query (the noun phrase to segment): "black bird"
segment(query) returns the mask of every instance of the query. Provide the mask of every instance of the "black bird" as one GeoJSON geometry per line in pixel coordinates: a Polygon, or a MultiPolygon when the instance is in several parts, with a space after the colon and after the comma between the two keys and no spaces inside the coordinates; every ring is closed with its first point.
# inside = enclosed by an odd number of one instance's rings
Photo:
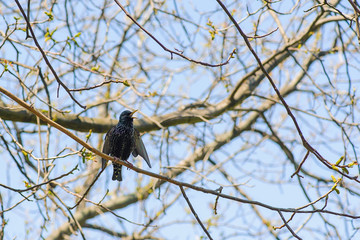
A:
{"type": "MultiPolygon", "coordinates": [[[[147,165],[151,168],[150,161],[146,149],[138,131],[133,126],[133,115],[137,110],[133,111],[125,110],[120,115],[118,124],[112,127],[106,134],[103,149],[103,153],[107,154],[111,156],[119,158],[121,160],[127,161],[131,153],[135,157],[139,155],[146,161],[147,165]]],[[[121,171],[122,165],[117,164],[113,163],[113,173],[112,180],[122,181],[122,176],[121,171]]],[[[105,168],[107,161],[106,159],[102,158],[102,168],[105,168]]]]}

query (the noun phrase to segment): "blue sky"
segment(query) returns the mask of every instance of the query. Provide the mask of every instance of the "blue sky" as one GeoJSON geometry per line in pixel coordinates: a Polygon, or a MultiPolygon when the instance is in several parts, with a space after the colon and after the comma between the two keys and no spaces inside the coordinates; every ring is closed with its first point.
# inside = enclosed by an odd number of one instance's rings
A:
{"type": "MultiPolygon", "coordinates": [[[[120,72],[120,66],[116,75],[123,78],[145,78],[135,86],[142,93],[161,91],[169,78],[173,79],[168,89],[169,96],[163,107],[158,110],[159,114],[174,111],[180,106],[200,98],[204,99],[211,84],[224,72],[237,72],[229,77],[230,88],[246,73],[239,61],[235,59],[227,67],[212,69],[193,65],[176,57],[170,61],[170,54],[164,51],[148,37],[144,35],[132,37],[123,49],[121,66],[129,71],[120,72]],[[144,67],[150,74],[140,73],[136,75],[138,56],[145,58],[144,67]],[[145,49],[163,56],[153,60],[145,49]],[[182,99],[182,93],[188,93],[189,99],[182,99]]],[[[213,160],[220,161],[226,159],[239,149],[260,143],[256,149],[245,149],[231,158],[224,166],[229,174],[236,177],[235,181],[255,200],[277,207],[298,207],[308,203],[296,178],[290,179],[294,169],[278,146],[268,141],[263,142],[260,136],[248,131],[212,155],[213,160]]],[[[224,199],[219,199],[219,216],[228,216],[225,220],[217,220],[211,207],[216,197],[189,190],[187,194],[203,222],[214,221],[222,227],[210,227],[210,232],[216,240],[232,234],[241,236],[247,232],[249,227],[254,235],[248,238],[254,239],[264,228],[259,219],[252,215],[250,206],[243,204],[230,204],[224,199]]],[[[216,34],[214,41],[209,41],[209,31],[200,29],[194,39],[187,37],[177,21],[159,22],[154,20],[144,26],[152,31],[161,42],[171,49],[183,47],[186,56],[208,62],[217,63],[222,61],[220,54],[208,55],[209,50],[221,44],[221,36],[216,34]],[[181,45],[173,40],[180,36],[181,45]],[[169,31],[155,28],[160,25],[169,31]]],[[[340,131],[331,120],[320,122],[310,115],[293,110],[307,139],[328,161],[335,162],[344,152],[340,131]]],[[[170,166],[192,154],[191,139],[183,132],[192,131],[195,137],[200,138],[204,132],[206,143],[212,142],[216,134],[231,129],[231,118],[236,112],[231,112],[207,124],[199,123],[194,126],[181,125],[177,128],[170,128],[170,135],[178,140],[172,140],[170,148],[171,153],[170,166]]],[[[194,218],[189,212],[185,201],[181,195],[179,203],[166,210],[166,217],[160,220],[157,225],[170,224],[158,233],[167,239],[194,239],[204,235],[199,226],[193,227],[194,218]]],[[[9,222],[6,228],[6,238],[23,239],[30,232],[29,239],[38,236],[42,220],[37,203],[26,201],[5,215],[9,222]]],[[[176,186],[168,186],[156,191],[146,203],[141,203],[116,211],[119,215],[138,223],[144,223],[180,192],[176,186]]],[[[188,19],[206,28],[209,20],[218,28],[222,28],[224,20],[229,24],[225,15],[214,1],[190,1],[178,5],[179,11],[188,19]]],[[[130,193],[139,185],[145,185],[150,179],[145,176],[142,183],[137,182],[139,175],[135,172],[124,170],[125,181],[117,191],[118,183],[110,181],[112,166],[106,172],[95,186],[91,199],[96,202],[103,197],[107,189],[111,190],[110,195],[106,200],[124,193],[130,193]]],[[[278,105],[265,114],[277,128],[282,139],[289,139],[288,146],[293,153],[297,162],[301,161],[306,152],[302,146],[290,118],[284,119],[284,106],[278,105]]],[[[328,81],[318,60],[311,68],[311,73],[316,74],[315,82],[333,94],[326,98],[327,103],[336,97],[338,101],[349,102],[347,95],[334,94],[338,90],[347,91],[348,87],[346,68],[326,69],[336,85],[334,89],[325,85],[328,81]]],[[[328,118],[328,114],[320,97],[314,98],[310,93],[302,92],[288,96],[286,100],[290,106],[328,118]]],[[[165,154],[166,142],[160,157],[161,130],[143,135],[153,166],[151,171],[160,172],[168,166],[165,154]]],[[[111,30],[107,44],[101,45],[106,33],[106,23],[100,29],[97,50],[116,45],[122,33],[123,23],[128,21],[122,12],[118,12],[116,18],[118,25],[111,30]]],[[[0,168],[0,182],[16,188],[24,188],[23,179],[18,178],[18,171],[9,160],[3,162],[0,168]]],[[[250,70],[256,66],[252,56],[242,42],[232,39],[240,34],[230,35],[224,56],[227,56],[235,46],[241,59],[250,70]],[[234,46],[234,41],[242,44],[234,46]]],[[[80,157],[68,157],[54,162],[56,166],[52,176],[59,176],[79,163],[79,170],[74,175],[83,174],[90,162],[83,164],[80,157]]],[[[63,74],[62,79],[72,87],[79,87],[89,79],[89,86],[102,80],[98,75],[79,70],[76,74],[63,74]]],[[[290,22],[290,18],[313,6],[311,1],[292,14],[279,16],[289,37],[294,37],[299,30],[307,26],[308,22],[290,22]]],[[[278,31],[263,40],[250,41],[262,60],[266,59],[270,54],[261,48],[275,50],[281,36],[278,31]]],[[[284,85],[301,69],[290,59],[284,67],[271,72],[278,86],[284,85]]],[[[129,90],[123,97],[129,105],[139,109],[146,114],[153,114],[157,98],[140,100],[129,90]]],[[[50,152],[54,156],[66,147],[81,149],[73,141],[54,129],[51,138],[50,152]]],[[[313,200],[333,186],[307,178],[302,180],[303,185],[313,200]]],[[[327,180],[334,174],[311,155],[303,167],[327,180]]],[[[71,35],[82,32],[78,41],[85,46],[93,40],[94,26],[85,21],[77,25],[78,29],[72,29],[71,35]]],[[[89,222],[107,222],[118,231],[142,228],[127,222],[117,222],[107,213],[96,218],[89,222]]],[[[230,184],[217,172],[206,175],[208,180],[198,181],[198,185],[216,190],[220,184],[230,184]]],[[[58,103],[60,108],[76,113],[82,110],[75,106],[62,88],[59,99],[52,95],[52,100],[58,103]]],[[[74,94],[76,98],[88,104],[100,98],[106,92],[104,87],[96,90],[74,94]]],[[[359,199],[340,188],[340,196],[331,193],[333,200],[342,199],[345,209],[358,205],[359,199]]],[[[46,26],[52,30],[65,20],[65,15],[58,14],[53,22],[41,24],[35,31],[41,37],[46,26]]],[[[242,9],[236,9],[234,16],[238,20],[245,18],[243,9],[249,6],[249,12],[253,12],[260,7],[261,1],[241,4],[242,9]]],[[[254,35],[254,24],[261,13],[257,13],[239,24],[247,34],[254,35]]],[[[1,193],[7,208],[23,198],[2,188],[1,193]]],[[[209,101],[214,104],[227,93],[225,84],[218,84],[214,90],[209,101]]],[[[331,231],[317,215],[313,215],[306,227],[331,231]]],[[[77,9],[79,16],[100,12],[93,2],[86,6],[79,4],[77,9]]],[[[34,154],[40,157],[40,150],[36,146],[40,140],[32,135],[25,137],[27,149],[34,149],[34,154]]],[[[325,65],[335,66],[344,61],[344,55],[334,54],[322,59],[325,65]]],[[[38,52],[21,52],[19,59],[34,65],[39,58],[38,52]]],[[[18,83],[11,75],[5,75],[0,81],[2,87],[17,89],[18,83]]],[[[358,85],[359,71],[355,62],[350,64],[350,75],[355,92],[358,85]]],[[[105,70],[111,62],[111,56],[116,51],[111,51],[109,58],[87,63],[87,67],[98,66],[105,70]]],[[[282,224],[277,213],[259,207],[262,214],[270,219],[278,226],[282,224]]],[[[50,215],[53,225],[47,227],[46,235],[66,221],[64,217],[50,215]]],[[[80,61],[76,53],[79,49],[71,42],[73,49],[65,51],[61,59],[65,61],[66,56],[74,61],[80,61]]],[[[333,110],[336,117],[351,122],[358,122],[358,114],[351,120],[346,116],[348,109],[333,110]]],[[[17,56],[15,50],[7,45],[0,52],[2,57],[14,60],[17,56]]],[[[258,33],[263,34],[277,27],[272,21],[262,21],[258,33]]],[[[53,34],[58,41],[64,41],[70,34],[67,28],[62,27],[53,34]]],[[[257,90],[258,95],[267,96],[269,92],[274,93],[268,82],[264,81],[257,90]]],[[[117,118],[123,107],[118,100],[110,105],[112,118],[117,118]]],[[[276,6],[279,11],[288,12],[293,5],[293,1],[281,1],[276,6]]],[[[252,96],[241,107],[254,107],[263,103],[260,98],[252,96]]],[[[292,223],[295,228],[305,222],[310,215],[297,214],[292,223]]],[[[198,178],[196,174],[188,172],[177,178],[185,182],[190,182],[198,178]]],[[[301,48],[305,55],[296,54],[302,60],[317,37],[313,36],[310,42],[301,48]]],[[[58,190],[68,204],[73,205],[74,198],[63,191],[58,190]]],[[[329,24],[322,32],[335,35],[336,24],[329,24]]],[[[99,116],[99,110],[95,107],[80,116],[99,116]]],[[[84,230],[88,239],[99,239],[96,231],[84,230]]],[[[71,65],[57,61],[57,65],[63,71],[72,69],[71,65]]],[[[18,123],[20,127],[30,131],[38,128],[34,125],[18,123]]],[[[327,50],[333,43],[322,40],[320,45],[322,50],[327,50]]],[[[112,95],[123,90],[123,85],[112,85],[112,95]]],[[[170,0],[162,9],[170,12],[174,11],[174,6],[170,0]]],[[[40,44],[46,49],[50,49],[51,44],[40,37],[40,44]]],[[[230,187],[224,187],[223,193],[240,195],[230,187]]],[[[267,126],[262,122],[257,122],[254,127],[268,131],[267,126]]],[[[312,89],[309,80],[299,87],[303,90],[312,89]]],[[[35,78],[28,78],[27,85],[40,85],[35,78]]],[[[97,147],[98,137],[95,133],[89,142],[97,147]]],[[[321,234],[313,236],[301,235],[304,239],[320,239],[321,234]]],[[[47,18],[40,10],[34,17],[40,20],[47,18]]],[[[25,34],[19,30],[15,36],[22,42],[25,34]]],[[[325,215],[334,224],[340,222],[336,217],[325,215]]],[[[63,5],[57,4],[53,12],[61,13],[63,5]]],[[[114,14],[118,6],[112,5],[107,9],[114,14]]],[[[285,230],[280,230],[284,239],[291,235],[285,230]]],[[[50,50],[56,52],[66,43],[62,43],[50,50]]],[[[360,138],[353,129],[352,136],[354,142],[360,138]]],[[[5,19],[10,23],[15,23],[10,13],[5,19]]],[[[194,25],[185,23],[188,30],[195,30],[194,25]]],[[[45,108],[44,104],[36,100],[36,107],[45,108]]],[[[209,166],[208,162],[195,165],[198,170],[204,165],[209,166]]],[[[348,54],[353,61],[356,57],[357,52],[348,54]]],[[[345,232],[343,225],[348,219],[341,222],[339,229],[345,232]]],[[[226,2],[229,9],[233,10],[234,3],[226,2]]],[[[55,92],[58,85],[52,84],[50,91],[55,92]]],[[[348,143],[349,156],[355,157],[348,143]]],[[[357,168],[352,168],[351,174],[358,174],[357,168]]],[[[146,168],[139,158],[134,161],[146,168]]],[[[77,133],[79,137],[85,138],[86,133],[77,133]]],[[[32,40],[28,39],[24,43],[33,45],[32,40]]],[[[40,61],[39,65],[45,69],[45,63],[40,61]]],[[[35,179],[37,172],[29,172],[35,179]]],[[[133,9],[129,6],[128,11],[134,15],[133,9]]],[[[41,98],[46,99],[45,93],[40,93],[41,98]]],[[[22,71],[22,76],[26,77],[28,72],[22,71]]],[[[138,30],[134,26],[130,34],[138,30]]],[[[342,27],[347,29],[347,24],[343,22],[342,27]]],[[[311,13],[307,21],[313,20],[311,13]]],[[[42,134],[42,142],[47,136],[42,134]]],[[[353,221],[356,228],[359,222],[353,221]]]]}

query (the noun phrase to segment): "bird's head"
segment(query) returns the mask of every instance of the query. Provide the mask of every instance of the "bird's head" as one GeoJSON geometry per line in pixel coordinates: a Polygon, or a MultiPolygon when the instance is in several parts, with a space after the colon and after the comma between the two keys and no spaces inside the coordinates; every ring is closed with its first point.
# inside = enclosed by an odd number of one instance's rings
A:
{"type": "Polygon", "coordinates": [[[130,112],[132,111],[126,110],[122,112],[119,118],[119,123],[127,124],[128,123],[132,123],[134,118],[133,115],[137,110],[130,112]]]}

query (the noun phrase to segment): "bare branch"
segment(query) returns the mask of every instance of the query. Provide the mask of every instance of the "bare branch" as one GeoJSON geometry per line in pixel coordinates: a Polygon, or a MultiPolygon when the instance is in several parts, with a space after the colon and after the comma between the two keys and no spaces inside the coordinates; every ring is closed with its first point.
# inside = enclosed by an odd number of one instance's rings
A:
{"type": "MultiPolygon", "coordinates": [[[[46,63],[52,72],[57,81],[65,90],[73,100],[75,102],[81,107],[85,109],[86,107],[78,102],[72,95],[69,90],[67,86],[61,81],[56,72],[52,66],[45,53],[38,42],[36,37],[34,33],[30,23],[23,9],[18,0],[15,0],[24,18],[27,23],[27,27],[30,31],[32,37],[35,43],[42,55],[46,63]]],[[[58,94],[58,98],[59,96],[59,91],[58,94]]]]}
{"type": "Polygon", "coordinates": [[[156,38],[142,26],[130,15],[120,3],[118,0],[114,0],[116,3],[122,10],[126,15],[128,17],[140,28],[149,36],[160,46],[166,51],[170,53],[171,54],[171,59],[173,58],[172,56],[175,55],[179,56],[191,62],[205,66],[210,67],[218,67],[223,66],[229,63],[230,59],[232,59],[234,54],[236,54],[236,48],[234,48],[225,62],[217,64],[212,64],[200,61],[194,60],[190,58],[187,57],[180,52],[178,51],[173,51],[164,46],[160,41],[156,38]]]}
{"type": "Polygon", "coordinates": [[[184,190],[182,186],[179,186],[182,193],[189,207],[190,207],[191,211],[198,222],[203,230],[206,234],[208,237],[208,238],[212,240],[213,239],[201,221],[193,207],[184,190]]]}

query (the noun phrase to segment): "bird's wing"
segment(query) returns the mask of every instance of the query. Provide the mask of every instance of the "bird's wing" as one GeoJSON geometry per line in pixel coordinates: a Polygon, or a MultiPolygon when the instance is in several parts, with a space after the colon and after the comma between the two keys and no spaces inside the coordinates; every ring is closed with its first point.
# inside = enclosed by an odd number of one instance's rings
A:
{"type": "MultiPolygon", "coordinates": [[[[113,129],[112,127],[107,133],[105,137],[104,144],[103,143],[103,148],[102,152],[106,154],[109,154],[110,152],[110,145],[111,141],[110,139],[112,135],[113,129]]],[[[106,159],[102,158],[102,168],[104,169],[106,165],[107,161],[106,159]]]]}
{"type": "Polygon", "coordinates": [[[142,140],[140,136],[140,133],[134,127],[134,134],[135,144],[135,148],[133,152],[132,153],[133,156],[135,157],[139,155],[146,161],[147,165],[151,168],[150,160],[149,159],[146,149],[142,140]]]}

